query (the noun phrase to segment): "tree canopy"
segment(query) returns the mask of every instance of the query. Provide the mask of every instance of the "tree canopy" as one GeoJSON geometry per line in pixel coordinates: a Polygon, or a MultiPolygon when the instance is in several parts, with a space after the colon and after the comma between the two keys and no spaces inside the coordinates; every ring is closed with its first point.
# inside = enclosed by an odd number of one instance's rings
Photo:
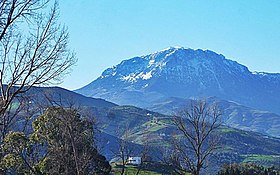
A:
{"type": "Polygon", "coordinates": [[[53,107],[46,110],[43,115],[39,116],[32,124],[34,131],[28,136],[21,132],[12,132],[8,134],[4,141],[4,146],[5,155],[2,164],[2,170],[27,174],[75,174],[79,175],[94,174],[109,174],[111,167],[105,157],[101,155],[98,151],[94,137],[95,132],[94,127],[94,122],[85,117],[85,118],[80,115],[76,109],[66,109],[59,107],[53,107]]]}

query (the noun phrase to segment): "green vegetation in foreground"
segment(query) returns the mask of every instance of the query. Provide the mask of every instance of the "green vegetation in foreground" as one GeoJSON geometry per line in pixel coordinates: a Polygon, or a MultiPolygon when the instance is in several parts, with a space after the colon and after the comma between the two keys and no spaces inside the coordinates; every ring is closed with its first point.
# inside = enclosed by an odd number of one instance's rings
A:
{"type": "MultiPolygon", "coordinates": [[[[157,163],[153,163],[149,164],[146,164],[145,168],[141,169],[141,172],[140,170],[139,175],[154,175],[171,174],[171,173],[172,170],[161,164],[157,163]]],[[[135,175],[137,173],[138,169],[137,165],[126,165],[125,175],[135,175]]],[[[121,168],[116,166],[114,163],[112,166],[113,167],[112,172],[115,175],[120,175],[121,173],[121,168]]],[[[184,175],[192,175],[188,173],[187,173],[184,175]]]]}
{"type": "Polygon", "coordinates": [[[237,164],[233,163],[235,164],[224,165],[218,173],[218,175],[278,175],[280,172],[279,170],[272,166],[273,167],[267,167],[260,165],[259,165],[252,163],[247,163],[237,164]]]}
{"type": "MultiPolygon", "coordinates": [[[[137,172],[138,171],[136,167],[132,166],[127,166],[126,173],[124,174],[129,175],[135,175],[137,172]]],[[[161,173],[151,171],[147,170],[141,170],[139,173],[139,175],[161,175],[161,173]]],[[[121,171],[120,169],[116,168],[115,168],[113,172],[115,175],[119,175],[121,174],[120,170],[121,171]]]]}

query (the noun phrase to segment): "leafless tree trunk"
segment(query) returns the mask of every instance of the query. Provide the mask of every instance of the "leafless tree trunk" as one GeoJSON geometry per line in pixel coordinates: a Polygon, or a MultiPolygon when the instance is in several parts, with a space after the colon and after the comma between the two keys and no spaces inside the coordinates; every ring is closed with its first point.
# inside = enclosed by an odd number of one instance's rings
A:
{"type": "Polygon", "coordinates": [[[145,161],[147,160],[150,149],[150,148],[149,144],[150,146],[149,140],[150,138],[148,134],[146,134],[142,137],[144,137],[143,143],[142,146],[143,146],[142,150],[140,154],[141,154],[141,161],[140,165],[137,166],[137,171],[135,175],[139,175],[140,173],[140,172],[144,166],[145,161]]]}
{"type": "Polygon", "coordinates": [[[194,102],[186,109],[180,112],[178,116],[174,117],[174,124],[179,131],[180,135],[176,135],[173,140],[174,150],[176,151],[175,154],[177,154],[177,160],[180,164],[182,169],[189,169],[193,175],[199,175],[202,169],[206,167],[205,163],[207,159],[217,149],[219,144],[219,140],[217,136],[216,131],[220,125],[221,113],[217,105],[213,104],[209,105],[204,101],[200,100],[194,102]]]}
{"type": "MultiPolygon", "coordinates": [[[[63,75],[64,75],[75,62],[75,57],[72,51],[68,50],[68,33],[66,28],[57,23],[58,11],[58,6],[57,1],[54,5],[49,14],[44,14],[43,12],[50,0],[2,0],[0,3],[0,117],[3,118],[5,113],[11,105],[13,101],[34,86],[46,85],[52,83],[59,83],[63,75]]],[[[9,125],[9,122],[1,120],[2,121],[1,125],[9,125]]]]}
{"type": "Polygon", "coordinates": [[[129,141],[129,137],[131,134],[130,130],[129,129],[127,125],[126,128],[119,128],[117,132],[116,130],[116,135],[119,136],[120,140],[119,138],[117,145],[118,147],[119,148],[112,153],[115,155],[115,158],[120,158],[121,162],[121,171],[120,175],[124,175],[125,173],[126,164],[128,163],[128,160],[131,155],[132,157],[133,150],[131,146],[129,141]]]}

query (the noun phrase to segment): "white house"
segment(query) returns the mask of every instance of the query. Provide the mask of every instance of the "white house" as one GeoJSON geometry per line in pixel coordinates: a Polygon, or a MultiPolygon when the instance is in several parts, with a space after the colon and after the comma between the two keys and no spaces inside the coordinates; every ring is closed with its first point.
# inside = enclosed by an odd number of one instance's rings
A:
{"type": "Polygon", "coordinates": [[[129,157],[128,160],[128,164],[136,165],[140,165],[141,163],[141,157],[129,157]]]}

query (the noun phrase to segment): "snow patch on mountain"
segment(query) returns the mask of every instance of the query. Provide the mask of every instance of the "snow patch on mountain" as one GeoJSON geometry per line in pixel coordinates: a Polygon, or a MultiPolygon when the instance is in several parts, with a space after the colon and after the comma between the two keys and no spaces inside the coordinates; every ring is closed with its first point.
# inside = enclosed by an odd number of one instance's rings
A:
{"type": "Polygon", "coordinates": [[[137,81],[138,79],[145,80],[150,80],[148,79],[152,78],[152,71],[151,71],[144,73],[145,72],[141,72],[138,74],[132,73],[126,76],[121,77],[120,79],[124,81],[127,81],[132,83],[137,81]]]}
{"type": "Polygon", "coordinates": [[[119,79],[121,79],[125,81],[132,82],[136,81],[135,74],[129,74],[128,76],[124,76],[119,79]]]}
{"type": "Polygon", "coordinates": [[[140,76],[143,80],[147,80],[151,78],[152,78],[152,71],[148,71],[150,72],[144,73],[143,72],[139,74],[139,78],[140,76]]]}
{"type": "Polygon", "coordinates": [[[155,60],[150,60],[149,63],[148,68],[154,65],[155,64],[155,60]]]}

